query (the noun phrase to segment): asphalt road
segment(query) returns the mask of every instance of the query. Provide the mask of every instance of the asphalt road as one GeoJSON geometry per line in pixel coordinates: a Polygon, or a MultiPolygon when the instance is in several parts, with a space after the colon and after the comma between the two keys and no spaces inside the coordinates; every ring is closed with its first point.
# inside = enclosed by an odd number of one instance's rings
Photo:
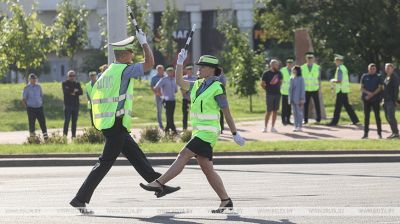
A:
{"type": "MultiPolygon", "coordinates": [[[[157,200],[154,195],[141,189],[138,185],[142,180],[131,166],[114,166],[94,194],[90,206],[96,213],[92,216],[81,216],[67,205],[92,167],[40,167],[0,168],[0,223],[144,223],[271,223],[276,224],[287,223],[400,223],[400,163],[363,163],[349,164],[302,164],[272,165],[232,165],[216,166],[235,205],[235,211],[229,214],[215,215],[208,212],[219,204],[218,199],[198,166],[189,166],[175,179],[170,182],[171,185],[178,185],[182,187],[180,191],[157,200]]],[[[157,166],[156,170],[164,172],[167,166],[157,166]]]]}

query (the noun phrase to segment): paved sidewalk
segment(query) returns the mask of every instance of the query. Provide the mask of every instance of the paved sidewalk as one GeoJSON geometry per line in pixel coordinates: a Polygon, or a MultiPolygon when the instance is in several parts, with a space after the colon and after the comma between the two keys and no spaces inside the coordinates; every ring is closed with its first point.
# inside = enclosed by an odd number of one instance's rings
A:
{"type": "MultiPolygon", "coordinates": [[[[343,125],[335,127],[331,127],[323,125],[305,125],[303,128],[303,132],[293,132],[293,126],[289,125],[287,126],[283,126],[278,117],[276,127],[279,132],[277,133],[271,133],[269,128],[267,133],[262,133],[261,130],[264,122],[263,120],[253,121],[239,122],[236,124],[238,129],[243,137],[250,141],[267,141],[290,140],[315,140],[328,139],[332,140],[336,139],[357,140],[361,138],[363,134],[363,125],[356,126],[352,125],[343,125]]],[[[25,142],[28,136],[28,131],[15,131],[13,132],[0,132],[0,144],[21,144],[25,142]]],[[[226,124],[226,129],[220,137],[220,140],[230,141],[232,138],[227,126],[226,124]]],[[[369,133],[371,139],[377,139],[378,137],[376,132],[375,125],[370,125],[370,135],[369,133]]],[[[390,126],[385,124],[383,127],[383,136],[384,138],[390,135],[390,126]]],[[[140,138],[140,129],[135,129],[131,130],[133,135],[136,140],[140,138]]],[[[49,133],[57,132],[62,133],[62,129],[48,129],[49,133]]],[[[77,135],[82,133],[83,128],[79,128],[77,131],[77,135]]],[[[40,133],[38,130],[36,133],[40,133]]]]}

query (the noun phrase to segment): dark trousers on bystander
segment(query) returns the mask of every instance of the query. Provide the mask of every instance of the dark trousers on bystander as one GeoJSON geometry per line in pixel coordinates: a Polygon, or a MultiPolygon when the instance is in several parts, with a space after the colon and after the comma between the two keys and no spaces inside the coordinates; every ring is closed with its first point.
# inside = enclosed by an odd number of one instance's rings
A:
{"type": "Polygon", "coordinates": [[[365,101],[364,99],[363,103],[364,107],[364,135],[367,136],[368,136],[370,120],[370,115],[371,109],[373,110],[375,117],[377,128],[377,132],[379,136],[381,136],[382,130],[381,120],[380,115],[380,102],[379,100],[371,101],[365,101]]]}
{"type": "Polygon", "coordinates": [[[71,127],[72,137],[75,138],[76,136],[76,132],[77,122],[78,118],[79,108],[65,108],[64,111],[64,122],[63,135],[67,136],[68,135],[68,131],[70,120],[71,122],[71,127]]]}
{"type": "Polygon", "coordinates": [[[168,132],[171,130],[173,131],[171,132],[176,132],[176,128],[174,122],[174,114],[176,103],[176,101],[164,101],[165,105],[166,113],[166,118],[167,122],[166,124],[165,131],[168,132]]]}
{"type": "Polygon", "coordinates": [[[28,119],[29,125],[29,131],[31,135],[34,134],[35,130],[35,126],[36,118],[38,121],[43,134],[43,137],[46,138],[48,137],[46,123],[44,114],[43,107],[36,108],[28,107],[27,108],[28,119]]]}

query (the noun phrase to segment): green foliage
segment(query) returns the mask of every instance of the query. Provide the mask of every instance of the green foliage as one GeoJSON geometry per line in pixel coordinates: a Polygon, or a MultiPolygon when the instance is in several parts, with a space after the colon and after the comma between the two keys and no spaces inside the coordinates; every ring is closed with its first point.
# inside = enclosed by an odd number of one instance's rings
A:
{"type": "Polygon", "coordinates": [[[257,93],[256,82],[258,81],[263,69],[264,56],[262,54],[258,54],[250,47],[248,40],[249,38],[247,34],[240,31],[238,27],[228,21],[221,20],[218,25],[217,29],[225,36],[225,43],[220,58],[225,71],[231,74],[230,75],[235,91],[239,96],[250,97],[250,102],[249,107],[252,112],[252,103],[251,96],[257,93]]]}
{"type": "Polygon", "coordinates": [[[258,2],[264,4],[264,13],[257,19],[268,32],[272,38],[276,38],[281,41],[293,41],[293,30],[297,28],[308,28],[312,36],[314,47],[320,58],[324,58],[326,62],[331,62],[333,53],[338,53],[346,55],[345,62],[350,69],[359,73],[366,70],[366,64],[374,62],[380,67],[385,62],[399,62],[400,58],[400,49],[397,42],[400,38],[400,2],[395,0],[383,0],[379,1],[369,0],[327,0],[323,1],[305,0],[258,0],[258,2]]]}
{"type": "Polygon", "coordinates": [[[162,136],[161,137],[161,133],[158,127],[156,126],[149,126],[141,130],[141,137],[140,142],[148,142],[155,143],[159,142],[162,136]]]}
{"type": "Polygon", "coordinates": [[[181,142],[189,142],[192,136],[192,131],[188,130],[185,130],[185,131],[181,133],[180,138],[181,142]]]}
{"type": "Polygon", "coordinates": [[[91,71],[98,71],[100,66],[108,63],[107,58],[104,51],[100,50],[94,50],[87,56],[85,57],[81,67],[80,66],[80,71],[83,72],[87,73],[91,71]]]}
{"type": "Polygon", "coordinates": [[[74,141],[77,143],[82,144],[89,143],[93,144],[100,143],[104,143],[105,139],[101,131],[98,130],[93,127],[89,127],[91,128],[85,128],[82,135],[78,135],[74,141]]]}
{"type": "Polygon", "coordinates": [[[17,0],[7,0],[8,7],[11,13],[11,18],[4,17],[0,22],[0,27],[2,31],[0,38],[0,79],[7,72],[10,66],[12,66],[14,70],[25,71],[26,74],[28,70],[39,68],[47,58],[47,54],[51,49],[51,29],[38,20],[34,5],[31,12],[27,15],[21,5],[17,0]]]}
{"type": "Polygon", "coordinates": [[[86,10],[84,6],[79,5],[79,2],[70,0],[65,0],[57,5],[57,16],[54,23],[53,28],[53,34],[55,45],[55,49],[58,56],[65,56],[73,60],[74,55],[77,51],[82,49],[88,44],[87,27],[88,10],[86,10]]]}
{"type": "Polygon", "coordinates": [[[159,37],[156,43],[156,47],[163,55],[167,64],[173,64],[173,60],[174,60],[177,53],[177,44],[174,39],[172,33],[177,29],[178,19],[178,12],[176,8],[175,2],[174,0],[172,6],[170,0],[165,0],[166,8],[162,14],[161,21],[161,25],[158,30],[159,37]]]}

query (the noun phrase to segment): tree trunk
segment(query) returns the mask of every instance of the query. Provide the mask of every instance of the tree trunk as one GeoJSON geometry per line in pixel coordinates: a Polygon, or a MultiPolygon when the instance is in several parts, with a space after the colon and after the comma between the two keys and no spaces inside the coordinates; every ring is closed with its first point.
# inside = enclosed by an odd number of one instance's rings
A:
{"type": "Polygon", "coordinates": [[[252,106],[253,108],[252,101],[252,95],[250,95],[249,98],[249,102],[250,104],[249,105],[250,109],[249,107],[251,113],[252,111],[253,113],[252,106]]]}

